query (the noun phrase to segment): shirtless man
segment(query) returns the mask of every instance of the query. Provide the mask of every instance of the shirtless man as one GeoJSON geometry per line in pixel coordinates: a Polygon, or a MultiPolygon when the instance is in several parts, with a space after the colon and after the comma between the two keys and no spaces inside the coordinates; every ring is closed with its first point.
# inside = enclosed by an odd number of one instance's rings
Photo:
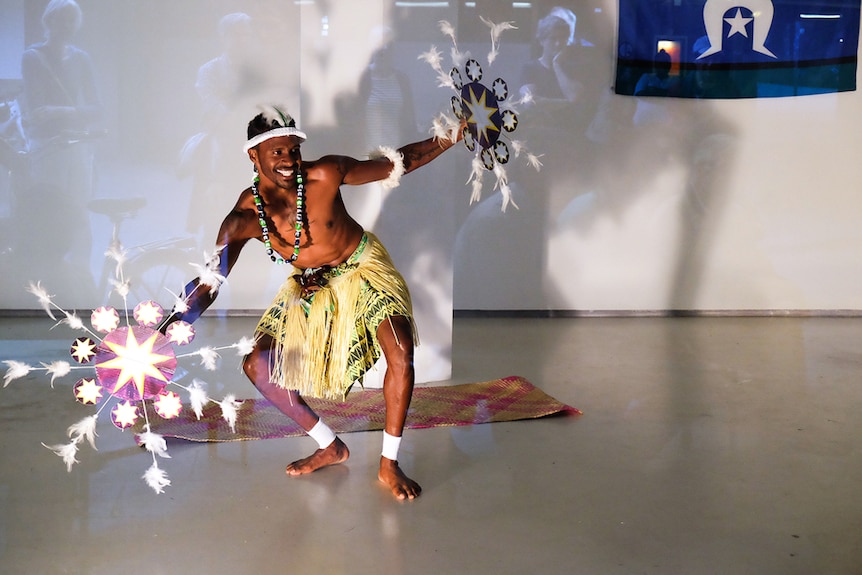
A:
{"type": "MultiPolygon", "coordinates": [[[[244,371],[259,391],[317,441],[319,448],[314,453],[287,466],[286,473],[296,477],[348,459],[348,447],[324,424],[303,399],[302,394],[342,398],[358,376],[372,366],[382,350],[387,364],[383,388],[386,412],[383,448],[377,477],[399,499],[413,499],[421,493],[420,485],[406,476],[397,464],[397,453],[414,385],[413,354],[415,332],[407,289],[379,242],[347,213],[341,194],[341,184],[357,185],[397,178],[430,162],[459,141],[461,132],[451,140],[432,138],[387,151],[379,158],[361,160],[332,154],[313,161],[303,160],[299,149],[306,137],[284,111],[269,107],[249,123],[246,150],[257,174],[254,186],[243,191],[222,224],[218,236],[218,272],[226,277],[250,238],[263,242],[273,261],[293,263],[293,271],[257,328],[255,349],[244,359],[244,371]],[[353,278],[357,282],[347,301],[340,295],[353,278]],[[314,320],[324,316],[324,329],[312,329],[314,320]],[[376,319],[356,310],[377,309],[376,319]],[[342,352],[352,357],[338,363],[338,354],[342,352]],[[365,335],[356,333],[360,324],[368,329],[365,335]],[[355,365],[357,350],[361,351],[359,365],[355,365]],[[315,339],[317,331],[323,332],[323,340],[315,339]],[[346,341],[340,330],[350,332],[346,341]],[[339,325],[339,317],[349,318],[339,325]]],[[[171,315],[171,320],[193,321],[214,301],[217,290],[205,289],[199,277],[186,287],[188,310],[171,315]]]]}

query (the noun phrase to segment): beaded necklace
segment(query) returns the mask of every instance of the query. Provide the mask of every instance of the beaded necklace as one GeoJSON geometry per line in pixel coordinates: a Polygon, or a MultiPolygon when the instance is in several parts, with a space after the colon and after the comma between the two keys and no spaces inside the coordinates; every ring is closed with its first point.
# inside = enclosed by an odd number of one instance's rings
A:
{"type": "Polygon", "coordinates": [[[262,201],[258,189],[259,176],[255,176],[252,187],[252,191],[256,208],[259,217],[258,221],[262,231],[262,237],[267,253],[272,261],[279,264],[294,262],[298,257],[300,249],[300,238],[303,225],[304,204],[305,192],[303,178],[301,172],[297,171],[296,178],[297,190],[296,211],[295,238],[293,252],[288,260],[286,260],[278,255],[272,247],[262,201]]]}

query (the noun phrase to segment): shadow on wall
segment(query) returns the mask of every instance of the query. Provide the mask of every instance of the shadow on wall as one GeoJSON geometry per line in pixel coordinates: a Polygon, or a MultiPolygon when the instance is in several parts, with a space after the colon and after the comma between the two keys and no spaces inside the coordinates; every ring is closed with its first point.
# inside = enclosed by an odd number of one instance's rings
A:
{"type": "MultiPolygon", "coordinates": [[[[625,97],[612,94],[615,24],[601,1],[539,4],[530,60],[519,63],[521,89],[531,91],[534,101],[520,112],[519,134],[542,156],[543,168],[538,174],[529,169],[510,169],[514,199],[520,208],[500,212],[502,201],[499,192],[471,208],[458,231],[455,255],[455,309],[579,309],[578,291],[589,282],[590,266],[604,265],[565,245],[590,236],[603,222],[621,222],[635,205],[651,204],[652,216],[669,230],[678,229],[678,238],[664,231],[671,244],[661,249],[675,252],[669,283],[673,286],[666,295],[668,307],[686,307],[696,300],[704,259],[722,216],[725,190],[720,177],[722,167],[733,161],[733,131],[708,101],[682,102],[650,97],[625,97]],[[657,180],[681,172],[685,188],[670,200],[664,195],[649,196],[657,180]],[[506,286],[497,291],[490,286],[506,286]]],[[[607,260],[605,266],[621,265],[607,260]]]]}

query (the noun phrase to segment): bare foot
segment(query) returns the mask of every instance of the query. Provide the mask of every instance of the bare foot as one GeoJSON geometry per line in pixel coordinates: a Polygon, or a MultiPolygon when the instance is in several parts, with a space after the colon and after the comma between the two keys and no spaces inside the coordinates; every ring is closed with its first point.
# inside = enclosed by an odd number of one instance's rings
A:
{"type": "Polygon", "coordinates": [[[400,500],[413,499],[419,496],[421,492],[421,488],[418,483],[407,477],[399,467],[397,462],[381,456],[380,468],[377,479],[390,488],[395,497],[400,500]]]}
{"type": "Polygon", "coordinates": [[[346,445],[337,437],[329,446],[323,449],[319,449],[310,456],[293,462],[287,466],[286,471],[287,475],[296,476],[313,472],[324,467],[341,463],[347,460],[349,456],[349,451],[346,445]]]}

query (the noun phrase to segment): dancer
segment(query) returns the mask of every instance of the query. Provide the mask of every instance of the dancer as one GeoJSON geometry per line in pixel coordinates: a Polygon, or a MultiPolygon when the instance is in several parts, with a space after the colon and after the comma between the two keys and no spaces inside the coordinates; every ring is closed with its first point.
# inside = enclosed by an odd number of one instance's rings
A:
{"type": "MultiPolygon", "coordinates": [[[[292,264],[293,270],[257,326],[255,349],[244,359],[243,370],[260,392],[308,433],[320,446],[312,455],[287,465],[286,474],[296,476],[347,460],[350,450],[305,403],[303,396],[342,398],[383,353],[388,367],[384,376],[385,426],[378,478],[399,499],[414,499],[422,489],[400,469],[396,460],[414,384],[413,351],[416,335],[408,289],[382,244],[347,213],[341,194],[341,185],[360,185],[376,181],[395,186],[400,177],[430,162],[460,140],[462,127],[448,139],[431,138],[396,149],[382,149],[379,157],[363,160],[331,154],[310,162],[302,159],[299,147],[307,137],[285,111],[269,106],[249,123],[245,148],[257,174],[253,185],[241,193],[237,202],[220,227],[212,269],[216,277],[228,275],[248,239],[260,240],[274,262],[292,264]]],[[[194,321],[215,300],[218,285],[199,277],[186,286],[186,311],[175,310],[168,321],[194,321]]]]}

